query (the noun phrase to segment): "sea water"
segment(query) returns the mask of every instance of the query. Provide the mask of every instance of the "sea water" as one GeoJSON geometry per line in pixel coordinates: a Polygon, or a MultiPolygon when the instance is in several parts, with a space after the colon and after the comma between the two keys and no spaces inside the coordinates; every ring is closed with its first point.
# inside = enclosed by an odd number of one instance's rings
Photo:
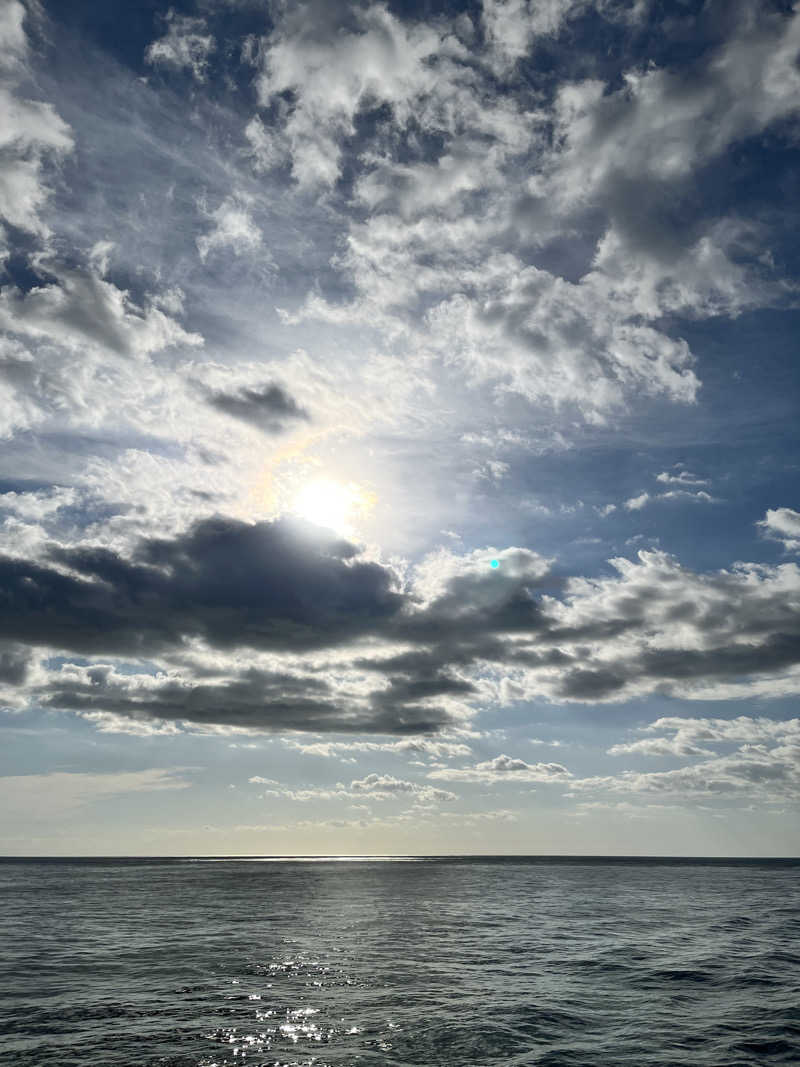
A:
{"type": "Polygon", "coordinates": [[[402,1065],[406,1067],[568,1067],[654,1067],[800,1064],[800,861],[675,861],[448,857],[398,860],[210,860],[4,861],[0,864],[0,1064],[30,1067],[152,1067],[402,1065]]]}

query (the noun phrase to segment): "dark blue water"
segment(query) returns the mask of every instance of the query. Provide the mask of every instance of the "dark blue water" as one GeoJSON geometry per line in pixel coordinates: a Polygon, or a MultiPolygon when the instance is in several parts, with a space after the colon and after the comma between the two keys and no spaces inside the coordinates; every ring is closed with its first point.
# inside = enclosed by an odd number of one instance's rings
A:
{"type": "Polygon", "coordinates": [[[211,1067],[215,1065],[401,1065],[421,1067],[714,1065],[800,1064],[800,861],[697,862],[449,859],[351,862],[66,861],[0,862],[0,1064],[7,1065],[211,1067]]]}

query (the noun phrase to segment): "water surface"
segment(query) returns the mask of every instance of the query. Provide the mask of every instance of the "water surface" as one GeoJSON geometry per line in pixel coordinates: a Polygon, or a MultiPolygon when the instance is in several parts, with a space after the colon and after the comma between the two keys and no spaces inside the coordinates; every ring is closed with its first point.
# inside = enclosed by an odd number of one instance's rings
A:
{"type": "Polygon", "coordinates": [[[17,1067],[103,1067],[107,1065],[162,1067],[401,1065],[405,1067],[587,1067],[800,1064],[800,861],[681,861],[448,858],[380,861],[2,861],[0,870],[0,1063],[17,1067]]]}

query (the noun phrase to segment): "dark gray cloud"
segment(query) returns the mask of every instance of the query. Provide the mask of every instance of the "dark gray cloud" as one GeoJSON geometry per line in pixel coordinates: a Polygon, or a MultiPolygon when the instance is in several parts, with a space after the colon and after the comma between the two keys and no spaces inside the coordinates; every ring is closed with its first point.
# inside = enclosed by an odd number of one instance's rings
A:
{"type": "Polygon", "coordinates": [[[0,645],[0,682],[16,686],[21,685],[26,679],[31,659],[31,654],[29,649],[18,646],[13,645],[0,645]]]}
{"type": "MultiPolygon", "coordinates": [[[[683,696],[717,695],[725,687],[769,694],[800,664],[799,569],[791,563],[779,568],[744,567],[704,576],[685,569],[664,553],[640,552],[637,562],[616,559],[617,576],[548,582],[546,560],[516,548],[500,554],[504,565],[495,573],[474,556],[444,556],[404,586],[393,568],[361,558],[357,548],[316,527],[286,520],[250,524],[220,516],[199,522],[174,538],[143,538],[128,557],[105,548],[52,546],[43,560],[0,559],[0,639],[92,657],[153,658],[169,665],[171,676],[133,683],[122,676],[55,674],[37,691],[41,703],[75,710],[260,728],[425,733],[451,723],[478,700],[540,699],[589,702],[619,701],[654,692],[683,696]],[[274,669],[241,662],[240,649],[282,656],[274,669]],[[298,661],[291,656],[324,653],[330,660],[298,661]]],[[[23,677],[14,657],[8,663],[9,680],[23,677]]]]}
{"type": "Polygon", "coordinates": [[[252,524],[219,517],[198,522],[186,533],[173,539],[143,539],[131,559],[104,548],[50,548],[50,563],[0,558],[0,585],[5,590],[0,609],[0,635],[30,643],[90,654],[142,655],[177,649],[189,638],[200,638],[219,649],[246,646],[265,649],[304,650],[336,645],[361,637],[397,613],[404,600],[393,588],[393,573],[386,567],[355,559],[355,548],[315,528],[287,521],[252,524]]]}
{"type": "Polygon", "coordinates": [[[207,402],[218,411],[247,423],[268,434],[277,434],[285,431],[287,423],[299,420],[308,420],[310,415],[283,389],[274,383],[258,388],[245,388],[235,393],[215,392],[209,395],[207,402]]]}
{"type": "Polygon", "coordinates": [[[421,694],[397,693],[385,700],[345,700],[326,679],[283,672],[248,669],[235,679],[191,685],[171,679],[153,678],[142,684],[142,675],[134,678],[113,673],[107,666],[60,678],[56,675],[37,695],[42,705],[85,714],[100,713],[146,722],[153,720],[170,720],[206,726],[231,726],[254,730],[418,735],[432,733],[450,724],[452,718],[444,709],[413,703],[421,694]]]}

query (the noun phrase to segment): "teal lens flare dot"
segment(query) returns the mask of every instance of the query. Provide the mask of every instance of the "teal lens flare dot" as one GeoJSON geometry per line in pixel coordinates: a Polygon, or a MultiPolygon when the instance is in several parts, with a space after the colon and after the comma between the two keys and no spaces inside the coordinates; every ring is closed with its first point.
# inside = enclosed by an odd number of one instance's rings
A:
{"type": "Polygon", "coordinates": [[[494,569],[495,569],[499,567],[499,562],[497,559],[493,559],[492,561],[491,559],[490,566],[494,569]]]}

